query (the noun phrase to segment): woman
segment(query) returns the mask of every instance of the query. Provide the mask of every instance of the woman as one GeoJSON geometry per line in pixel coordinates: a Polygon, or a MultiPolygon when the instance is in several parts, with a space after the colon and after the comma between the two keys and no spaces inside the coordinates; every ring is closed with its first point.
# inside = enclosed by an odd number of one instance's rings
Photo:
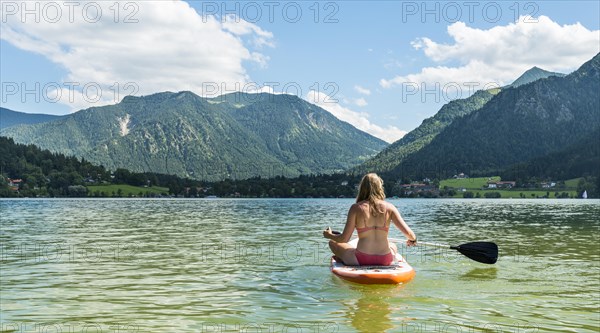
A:
{"type": "Polygon", "coordinates": [[[408,238],[407,246],[415,246],[418,238],[405,222],[395,206],[385,201],[385,196],[383,186],[383,181],[376,173],[369,173],[363,177],[360,183],[356,203],[352,205],[348,213],[346,224],[342,233],[338,235],[333,234],[330,227],[322,233],[324,237],[330,239],[329,245],[333,253],[347,265],[390,265],[393,261],[397,249],[395,245],[389,246],[388,235],[390,221],[408,238]],[[347,243],[353,234],[355,228],[357,231],[359,240],[356,249],[347,243]]]}

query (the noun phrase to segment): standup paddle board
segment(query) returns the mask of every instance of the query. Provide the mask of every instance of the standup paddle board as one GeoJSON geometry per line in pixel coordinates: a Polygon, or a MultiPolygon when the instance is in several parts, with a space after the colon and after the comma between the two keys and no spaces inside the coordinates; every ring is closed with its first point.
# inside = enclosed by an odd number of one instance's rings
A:
{"type": "MultiPolygon", "coordinates": [[[[389,266],[348,266],[341,262],[336,261],[335,257],[331,257],[331,264],[330,268],[332,273],[345,280],[362,284],[396,284],[405,283],[411,280],[416,274],[414,270],[404,259],[400,254],[396,254],[394,262],[389,266]]],[[[356,247],[359,239],[354,239],[348,243],[356,247]]]]}

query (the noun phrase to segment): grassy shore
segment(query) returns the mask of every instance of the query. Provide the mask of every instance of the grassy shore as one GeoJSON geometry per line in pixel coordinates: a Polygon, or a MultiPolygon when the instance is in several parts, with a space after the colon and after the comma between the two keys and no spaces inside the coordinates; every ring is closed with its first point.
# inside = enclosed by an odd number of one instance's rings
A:
{"type": "Polygon", "coordinates": [[[124,197],[139,196],[143,196],[147,194],[154,195],[168,195],[169,189],[165,187],[156,187],[158,186],[148,187],[136,186],[121,184],[111,184],[109,185],[97,185],[87,186],[88,191],[88,195],[93,196],[96,191],[100,194],[104,193],[103,197],[104,196],[120,196],[124,197]]]}
{"type": "Polygon", "coordinates": [[[536,198],[543,197],[554,198],[561,197],[563,193],[567,193],[568,197],[577,197],[578,195],[576,188],[580,178],[573,179],[565,181],[565,188],[531,189],[532,190],[519,188],[515,189],[482,189],[491,181],[500,181],[500,177],[494,177],[467,178],[463,179],[448,179],[440,181],[440,189],[444,189],[445,187],[454,188],[458,192],[452,197],[459,198],[463,198],[465,192],[469,192],[473,193],[474,197],[478,197],[485,198],[486,193],[491,193],[493,192],[501,194],[501,198],[536,198]],[[463,188],[467,191],[458,191],[463,188]]]}
{"type": "Polygon", "coordinates": [[[453,178],[440,181],[440,188],[442,189],[446,186],[457,189],[460,188],[479,190],[483,187],[487,185],[488,181],[500,181],[500,177],[496,176],[494,177],[467,178],[459,179],[453,179],[453,178]]]}
{"type": "MultiPolygon", "coordinates": [[[[468,192],[472,192],[476,198],[479,192],[479,197],[484,198],[486,193],[491,193],[493,192],[500,193],[501,198],[540,198],[544,197],[553,198],[557,198],[556,193],[557,191],[560,198],[562,193],[566,192],[569,198],[577,198],[577,192],[573,190],[551,190],[547,191],[541,190],[526,190],[522,189],[506,190],[501,190],[491,189],[489,190],[467,190],[468,192]]],[[[463,198],[465,192],[457,192],[452,198],[463,198]]]]}

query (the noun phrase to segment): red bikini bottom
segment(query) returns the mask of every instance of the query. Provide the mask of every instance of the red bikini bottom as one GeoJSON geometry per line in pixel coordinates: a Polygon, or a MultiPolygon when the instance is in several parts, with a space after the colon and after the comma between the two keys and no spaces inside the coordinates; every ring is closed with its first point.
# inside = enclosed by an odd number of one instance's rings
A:
{"type": "Polygon", "coordinates": [[[355,254],[357,260],[361,266],[366,265],[389,266],[393,261],[394,257],[391,252],[384,255],[377,255],[367,254],[363,253],[356,249],[355,254]]]}

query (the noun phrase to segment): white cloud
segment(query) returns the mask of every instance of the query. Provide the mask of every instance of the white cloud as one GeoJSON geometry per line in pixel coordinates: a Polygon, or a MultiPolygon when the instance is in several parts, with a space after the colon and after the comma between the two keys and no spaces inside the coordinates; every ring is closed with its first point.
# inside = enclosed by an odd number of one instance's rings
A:
{"type": "Polygon", "coordinates": [[[389,143],[396,141],[404,136],[407,132],[399,129],[394,126],[389,126],[385,128],[372,123],[368,119],[369,115],[366,113],[360,113],[342,106],[338,103],[330,99],[328,95],[324,93],[310,90],[305,99],[309,102],[317,105],[329,112],[339,119],[348,123],[359,129],[383,140],[389,143]]]}
{"type": "Polygon", "coordinates": [[[222,28],[236,35],[240,36],[245,35],[249,35],[253,36],[253,42],[255,46],[259,47],[266,46],[273,47],[275,46],[272,40],[274,35],[270,32],[264,30],[252,23],[246,21],[233,14],[228,14],[222,28]]]}
{"type": "Polygon", "coordinates": [[[263,85],[265,86],[259,86],[258,84],[254,83],[248,83],[244,88],[240,90],[241,92],[250,94],[265,93],[276,95],[295,95],[293,91],[277,91],[273,89],[273,86],[263,85]]]}
{"type": "MultiPolygon", "coordinates": [[[[62,82],[77,82],[82,86],[88,83],[98,83],[102,89],[102,98],[96,103],[88,103],[77,90],[71,103],[64,93],[61,102],[71,105],[72,110],[95,105],[115,103],[114,83],[118,82],[121,88],[117,101],[132,91],[121,89],[127,82],[132,82],[139,88],[137,94],[142,95],[163,91],[174,91],[189,90],[202,95],[207,90],[226,88],[231,91],[236,83],[243,85],[250,80],[243,63],[248,61],[265,67],[269,58],[265,55],[249,49],[242,38],[247,39],[254,47],[273,46],[272,34],[249,22],[228,17],[224,23],[209,15],[203,16],[199,14],[184,1],[141,1],[132,3],[139,7],[134,17],[138,23],[123,23],[126,12],[121,2],[121,22],[114,23],[114,2],[94,2],[101,6],[103,15],[97,23],[89,23],[75,14],[72,24],[68,18],[69,7],[62,5],[63,17],[56,23],[46,21],[22,23],[20,15],[7,15],[7,20],[1,23],[2,39],[18,48],[40,54],[66,69],[67,73],[62,82]],[[212,86],[207,89],[207,82],[212,86]]],[[[74,13],[80,13],[85,3],[79,2],[74,13]]]]}
{"type": "Polygon", "coordinates": [[[525,71],[534,66],[540,67],[546,70],[567,73],[573,71],[600,51],[600,30],[590,31],[579,23],[569,25],[561,25],[544,16],[539,16],[537,23],[527,23],[523,16],[517,22],[502,26],[497,26],[486,30],[468,27],[464,22],[457,22],[448,26],[448,33],[455,41],[450,44],[438,43],[426,37],[420,38],[411,43],[416,50],[422,50],[428,58],[440,65],[433,67],[425,67],[419,72],[381,80],[380,85],[385,88],[409,82],[432,87],[438,82],[442,88],[445,84],[455,82],[462,86],[466,83],[475,82],[481,87],[488,83],[509,84],[525,71]],[[458,64],[453,66],[448,63],[458,64]]]}
{"type": "Polygon", "coordinates": [[[359,98],[354,100],[354,104],[360,107],[363,107],[368,105],[367,101],[363,98],[359,98]]]}
{"type": "Polygon", "coordinates": [[[371,96],[371,91],[369,89],[362,87],[358,85],[355,85],[354,87],[355,91],[356,91],[360,94],[369,96],[370,94],[371,96]]]}

